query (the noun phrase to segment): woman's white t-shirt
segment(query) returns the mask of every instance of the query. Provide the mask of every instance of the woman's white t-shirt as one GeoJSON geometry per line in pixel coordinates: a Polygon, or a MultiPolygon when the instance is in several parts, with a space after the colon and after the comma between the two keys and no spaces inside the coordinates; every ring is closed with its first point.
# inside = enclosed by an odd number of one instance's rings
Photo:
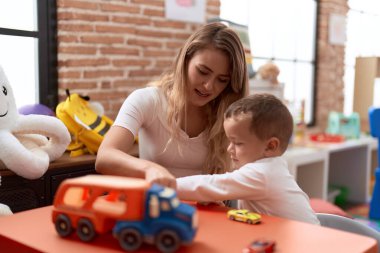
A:
{"type": "Polygon", "coordinates": [[[173,140],[168,144],[170,137],[170,132],[166,121],[167,101],[159,87],[148,87],[133,91],[124,102],[113,125],[128,129],[134,136],[138,135],[139,145],[139,157],[159,164],[166,168],[176,177],[180,177],[192,175],[202,174],[202,170],[206,157],[207,152],[205,132],[191,139],[184,131],[180,131],[181,140],[173,140]]]}

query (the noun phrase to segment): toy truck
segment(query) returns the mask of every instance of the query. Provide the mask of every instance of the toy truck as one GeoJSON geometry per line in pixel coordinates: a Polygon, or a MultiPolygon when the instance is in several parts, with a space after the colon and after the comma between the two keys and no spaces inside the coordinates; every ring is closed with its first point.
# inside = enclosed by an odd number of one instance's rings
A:
{"type": "Polygon", "coordinates": [[[52,219],[58,234],[62,237],[68,237],[75,229],[77,235],[82,241],[89,242],[97,235],[112,232],[113,236],[118,240],[121,247],[127,251],[133,251],[139,249],[143,242],[154,244],[162,252],[174,252],[183,244],[189,244],[193,241],[197,228],[197,212],[195,208],[179,201],[173,189],[154,184],[150,186],[148,182],[142,179],[100,175],[89,175],[65,180],[61,183],[55,196],[52,219]]]}

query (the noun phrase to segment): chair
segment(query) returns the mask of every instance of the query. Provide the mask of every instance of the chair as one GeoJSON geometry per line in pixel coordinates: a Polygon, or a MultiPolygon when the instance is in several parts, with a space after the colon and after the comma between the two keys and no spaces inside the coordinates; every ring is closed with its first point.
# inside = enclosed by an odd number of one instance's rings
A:
{"type": "Polygon", "coordinates": [[[374,229],[357,221],[356,220],[341,216],[332,214],[320,213],[316,214],[322,226],[336,229],[345,231],[362,235],[374,238],[376,241],[377,239],[378,247],[378,252],[380,253],[380,233],[378,232],[374,229]]]}

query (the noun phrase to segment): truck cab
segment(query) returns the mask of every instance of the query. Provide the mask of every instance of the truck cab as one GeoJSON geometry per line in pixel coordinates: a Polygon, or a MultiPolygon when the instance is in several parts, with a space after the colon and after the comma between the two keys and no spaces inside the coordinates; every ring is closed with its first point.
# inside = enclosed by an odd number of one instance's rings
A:
{"type": "Polygon", "coordinates": [[[119,240],[121,246],[126,250],[131,251],[139,248],[143,241],[156,245],[159,250],[163,252],[174,252],[181,244],[190,244],[195,236],[198,224],[198,218],[195,208],[189,205],[180,202],[177,197],[176,192],[172,189],[155,184],[147,191],[145,207],[146,206],[144,218],[140,221],[133,221],[123,220],[117,221],[113,231],[114,236],[119,240]]]}

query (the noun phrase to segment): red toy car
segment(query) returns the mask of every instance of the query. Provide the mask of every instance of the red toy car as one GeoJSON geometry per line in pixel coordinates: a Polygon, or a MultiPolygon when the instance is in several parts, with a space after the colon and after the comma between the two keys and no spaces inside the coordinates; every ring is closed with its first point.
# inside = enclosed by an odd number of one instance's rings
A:
{"type": "Polygon", "coordinates": [[[270,240],[255,240],[245,248],[243,249],[242,253],[270,253],[274,252],[275,246],[275,242],[270,240]]]}

